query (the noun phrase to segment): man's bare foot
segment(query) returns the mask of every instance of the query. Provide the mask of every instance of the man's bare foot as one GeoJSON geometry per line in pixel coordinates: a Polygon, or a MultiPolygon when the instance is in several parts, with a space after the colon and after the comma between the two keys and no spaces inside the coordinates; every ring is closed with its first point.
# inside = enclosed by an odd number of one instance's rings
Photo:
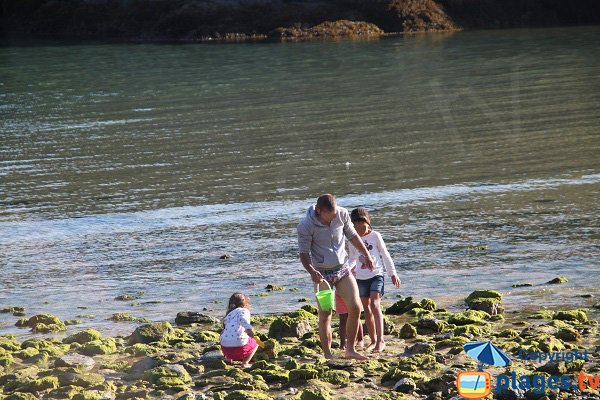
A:
{"type": "Polygon", "coordinates": [[[327,352],[324,352],[324,357],[327,359],[333,359],[333,353],[332,355],[331,351],[327,352]]]}
{"type": "Polygon", "coordinates": [[[378,353],[382,352],[385,348],[386,347],[385,342],[380,342],[376,344],[372,351],[374,353],[378,353]]]}
{"type": "Polygon", "coordinates": [[[366,360],[370,358],[355,351],[348,349],[345,352],[344,358],[349,359],[366,360]]]}
{"type": "Polygon", "coordinates": [[[375,347],[375,342],[371,342],[365,349],[365,351],[369,352],[372,351],[375,347]]]}

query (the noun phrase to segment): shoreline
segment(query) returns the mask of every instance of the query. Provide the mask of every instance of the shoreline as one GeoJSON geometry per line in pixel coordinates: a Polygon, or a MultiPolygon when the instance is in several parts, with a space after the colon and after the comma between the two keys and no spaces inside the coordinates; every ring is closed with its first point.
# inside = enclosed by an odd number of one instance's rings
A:
{"type": "MultiPolygon", "coordinates": [[[[531,375],[540,373],[566,375],[576,379],[579,373],[596,376],[600,373],[600,349],[597,345],[599,302],[584,310],[513,309],[503,302],[502,295],[492,290],[478,290],[469,295],[461,310],[451,311],[437,306],[435,300],[404,298],[385,308],[387,349],[365,361],[344,360],[334,345],[334,361],[323,359],[316,329],[316,314],[312,299],[296,311],[269,315],[253,315],[252,322],[258,335],[268,346],[253,358],[253,366],[245,369],[224,363],[218,345],[220,323],[212,316],[199,313],[179,313],[176,322],[144,322],[128,335],[105,336],[93,328],[81,329],[76,326],[65,327],[56,316],[42,315],[26,318],[28,329],[45,332],[58,329],[60,334],[46,333],[39,338],[23,340],[13,335],[0,335],[0,399],[133,399],[138,398],[185,399],[202,398],[225,399],[339,399],[456,399],[456,376],[459,372],[476,369],[476,362],[465,354],[462,347],[465,342],[490,340],[514,361],[509,367],[486,367],[496,380],[499,374],[531,375]],[[556,353],[587,352],[591,357],[586,361],[539,362],[519,359],[523,351],[556,353]]],[[[495,397],[505,399],[541,399],[545,395],[560,399],[583,394],[576,389],[568,391],[535,393],[531,390],[511,390],[495,397]]],[[[587,398],[599,398],[598,390],[586,390],[587,398]]],[[[334,327],[334,343],[339,338],[334,327]]]]}
{"type": "Polygon", "coordinates": [[[1,39],[101,40],[150,43],[171,42],[191,43],[318,40],[336,38],[374,38],[399,35],[409,33],[470,31],[486,29],[525,28],[600,25],[600,6],[592,0],[577,0],[566,6],[559,0],[533,0],[525,3],[517,0],[490,1],[472,0],[463,1],[451,0],[377,0],[366,4],[358,0],[322,2],[314,0],[309,1],[253,0],[248,1],[228,0],[203,1],[181,0],[174,1],[158,0],[150,4],[120,0],[76,0],[66,6],[50,1],[42,1],[35,4],[24,4],[16,0],[0,0],[1,39]]]}

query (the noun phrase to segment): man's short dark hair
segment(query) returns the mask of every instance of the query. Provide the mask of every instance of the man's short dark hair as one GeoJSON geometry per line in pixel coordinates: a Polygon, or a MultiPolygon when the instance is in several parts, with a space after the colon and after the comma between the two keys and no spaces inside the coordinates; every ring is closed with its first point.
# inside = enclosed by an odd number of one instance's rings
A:
{"type": "Polygon", "coordinates": [[[336,205],[336,201],[335,197],[331,194],[322,194],[317,200],[316,207],[328,210],[329,211],[333,211],[336,205]]]}

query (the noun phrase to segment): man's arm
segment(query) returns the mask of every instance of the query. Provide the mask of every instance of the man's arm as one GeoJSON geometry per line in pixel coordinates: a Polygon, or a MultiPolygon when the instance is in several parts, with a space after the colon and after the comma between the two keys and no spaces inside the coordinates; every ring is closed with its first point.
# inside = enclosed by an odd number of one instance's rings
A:
{"type": "Polygon", "coordinates": [[[323,280],[321,273],[316,270],[312,264],[311,261],[310,257],[308,253],[300,253],[300,259],[303,266],[310,275],[313,282],[318,284],[319,283],[323,280]]]}
{"type": "Polygon", "coordinates": [[[351,244],[355,246],[356,249],[360,252],[366,257],[366,261],[365,263],[371,272],[374,268],[374,260],[373,260],[371,255],[358,234],[357,234],[350,240],[351,244]]]}

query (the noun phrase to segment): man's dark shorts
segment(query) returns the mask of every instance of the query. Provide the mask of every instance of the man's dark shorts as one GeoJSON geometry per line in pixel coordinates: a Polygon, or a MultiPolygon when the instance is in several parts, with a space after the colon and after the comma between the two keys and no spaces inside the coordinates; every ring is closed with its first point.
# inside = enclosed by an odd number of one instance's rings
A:
{"type": "Polygon", "coordinates": [[[379,292],[383,297],[384,291],[384,276],[378,275],[374,277],[366,280],[362,280],[356,279],[359,291],[359,297],[370,297],[370,292],[379,292]]]}

